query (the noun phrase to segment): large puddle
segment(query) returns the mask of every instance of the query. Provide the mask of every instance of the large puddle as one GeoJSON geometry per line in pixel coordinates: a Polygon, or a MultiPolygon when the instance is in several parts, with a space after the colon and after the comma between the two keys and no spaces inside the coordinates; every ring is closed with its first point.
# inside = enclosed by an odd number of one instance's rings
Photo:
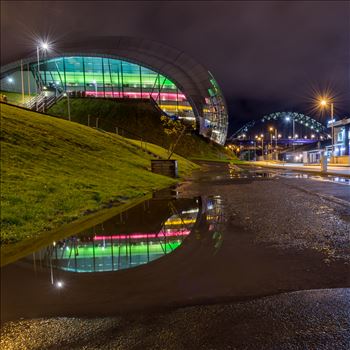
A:
{"type": "MultiPolygon", "coordinates": [[[[36,315],[43,316],[55,311],[62,300],[56,292],[61,291],[68,300],[76,298],[79,293],[81,301],[87,298],[84,306],[88,311],[90,301],[86,294],[92,293],[95,300],[99,300],[99,295],[94,295],[93,288],[104,289],[104,298],[113,298],[115,288],[126,276],[118,277],[121,270],[133,271],[146,264],[146,269],[141,270],[142,278],[157,271],[166,271],[176,264],[177,258],[172,261],[172,255],[186,245],[196,244],[204,238],[210,240],[213,253],[219,249],[223,238],[220,229],[222,218],[222,202],[219,196],[213,197],[183,198],[179,199],[165,195],[160,192],[157,197],[146,201],[91,228],[73,236],[56,241],[24,258],[1,269],[2,287],[2,318],[5,319],[31,316],[36,315]],[[164,260],[164,264],[153,265],[156,260],[160,262],[164,260]],[[22,300],[26,301],[24,306],[19,306],[22,300]],[[192,241],[188,240],[192,236],[192,241]]],[[[67,314],[67,306],[64,301],[60,312],[67,314]]],[[[77,313],[82,313],[80,308],[77,313]]]]}

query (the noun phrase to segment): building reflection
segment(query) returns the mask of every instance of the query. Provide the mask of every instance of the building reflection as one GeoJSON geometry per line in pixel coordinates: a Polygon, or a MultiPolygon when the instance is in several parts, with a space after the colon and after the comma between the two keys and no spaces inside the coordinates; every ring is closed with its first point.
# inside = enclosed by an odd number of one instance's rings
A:
{"type": "Polygon", "coordinates": [[[222,222],[222,203],[220,197],[202,198],[192,199],[177,199],[167,200],[152,199],[77,235],[56,242],[27,258],[33,261],[35,267],[49,268],[51,272],[51,283],[54,284],[54,270],[59,270],[78,273],[117,271],[143,265],[160,258],[176,250],[192,232],[202,235],[209,232],[212,236],[214,249],[221,247],[222,235],[220,226],[222,222]]]}

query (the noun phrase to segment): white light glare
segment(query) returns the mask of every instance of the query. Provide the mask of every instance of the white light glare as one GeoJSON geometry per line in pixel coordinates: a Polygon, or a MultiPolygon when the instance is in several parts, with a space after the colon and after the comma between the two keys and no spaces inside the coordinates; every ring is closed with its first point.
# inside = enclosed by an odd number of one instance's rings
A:
{"type": "Polygon", "coordinates": [[[10,77],[7,79],[9,83],[13,83],[13,78],[10,77]]]}
{"type": "Polygon", "coordinates": [[[50,46],[47,42],[42,42],[40,45],[41,49],[45,50],[45,51],[49,50],[50,46]]]}
{"type": "Polygon", "coordinates": [[[62,281],[58,281],[57,283],[56,281],[56,287],[58,288],[62,288],[63,286],[63,282],[62,281]]]}

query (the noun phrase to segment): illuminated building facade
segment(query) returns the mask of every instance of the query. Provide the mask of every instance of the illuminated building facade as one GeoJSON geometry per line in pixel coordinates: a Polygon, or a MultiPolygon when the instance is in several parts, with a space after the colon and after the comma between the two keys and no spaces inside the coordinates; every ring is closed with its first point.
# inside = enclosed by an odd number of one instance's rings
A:
{"type": "Polygon", "coordinates": [[[225,100],[217,83],[209,71],[186,54],[163,44],[143,39],[123,37],[111,37],[70,44],[54,52],[47,53],[38,59],[34,56],[9,64],[1,68],[1,90],[21,92],[22,86],[21,81],[28,79],[23,84],[26,94],[30,90],[60,93],[65,92],[74,96],[111,98],[150,99],[156,102],[163,112],[169,116],[196,122],[198,133],[220,144],[224,144],[227,136],[228,118],[225,100]],[[25,74],[20,75],[21,66],[25,74]]]}

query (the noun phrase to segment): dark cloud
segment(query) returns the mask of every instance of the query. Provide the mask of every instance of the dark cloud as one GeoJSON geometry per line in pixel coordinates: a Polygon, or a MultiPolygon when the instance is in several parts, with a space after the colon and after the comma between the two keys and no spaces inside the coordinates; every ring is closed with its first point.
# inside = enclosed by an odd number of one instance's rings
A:
{"type": "Polygon", "coordinates": [[[228,101],[232,125],[236,126],[241,122],[273,111],[291,108],[306,112],[309,103],[308,98],[314,91],[315,86],[321,89],[330,86],[338,96],[337,112],[343,115],[350,112],[350,3],[346,1],[280,1],[206,2],[202,1],[156,2],[55,1],[31,2],[1,1],[1,60],[6,63],[29,50],[34,34],[43,36],[48,35],[53,39],[59,41],[107,35],[123,35],[140,36],[163,42],[187,52],[207,67],[217,79],[228,101]]]}

